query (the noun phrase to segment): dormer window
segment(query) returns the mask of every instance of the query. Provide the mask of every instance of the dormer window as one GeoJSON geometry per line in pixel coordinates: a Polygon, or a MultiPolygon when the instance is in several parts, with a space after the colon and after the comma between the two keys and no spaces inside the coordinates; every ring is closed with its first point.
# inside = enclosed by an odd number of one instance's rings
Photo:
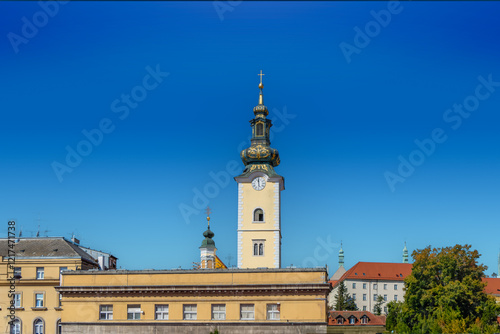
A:
{"type": "Polygon", "coordinates": [[[264,214],[263,210],[259,208],[260,209],[255,209],[253,217],[254,222],[264,222],[264,214]]]}
{"type": "Polygon", "coordinates": [[[337,324],[344,324],[344,318],[340,316],[335,320],[337,320],[337,324]]]}
{"type": "Polygon", "coordinates": [[[350,317],[349,318],[349,324],[355,324],[356,322],[356,317],[352,316],[350,317]]]}
{"type": "Polygon", "coordinates": [[[369,319],[367,319],[369,318],[365,315],[361,317],[361,323],[364,324],[368,324],[369,319]]]}

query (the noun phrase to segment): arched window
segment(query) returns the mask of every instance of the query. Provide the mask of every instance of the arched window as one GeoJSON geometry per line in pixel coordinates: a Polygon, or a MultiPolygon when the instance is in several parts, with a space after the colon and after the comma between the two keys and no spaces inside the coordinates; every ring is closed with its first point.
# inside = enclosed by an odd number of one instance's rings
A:
{"type": "Polygon", "coordinates": [[[254,254],[255,256],[259,255],[258,252],[258,244],[256,243],[254,243],[254,254]]]}
{"type": "Polygon", "coordinates": [[[254,214],[254,222],[263,222],[264,220],[264,213],[262,209],[258,208],[259,209],[255,209],[254,214]]]}
{"type": "Polygon", "coordinates": [[[263,243],[260,243],[259,246],[259,255],[264,255],[264,251],[263,247],[264,247],[263,243]]]}
{"type": "Polygon", "coordinates": [[[19,318],[17,318],[12,321],[10,329],[10,334],[21,334],[21,322],[19,318]]]}
{"type": "Polygon", "coordinates": [[[263,134],[264,130],[263,132],[264,127],[263,123],[257,123],[256,128],[256,135],[259,136],[263,136],[263,134]]]}
{"type": "Polygon", "coordinates": [[[62,334],[62,332],[61,319],[58,319],[56,323],[56,333],[58,334],[62,334]]]}
{"type": "Polygon", "coordinates": [[[42,319],[39,318],[34,320],[34,334],[44,334],[44,323],[42,319]]]}

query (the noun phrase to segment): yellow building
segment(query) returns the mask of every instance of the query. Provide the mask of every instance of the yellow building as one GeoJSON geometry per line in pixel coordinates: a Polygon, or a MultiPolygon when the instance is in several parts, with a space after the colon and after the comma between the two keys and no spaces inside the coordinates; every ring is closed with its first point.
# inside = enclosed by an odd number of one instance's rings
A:
{"type": "Polygon", "coordinates": [[[241,158],[246,167],[240,176],[235,177],[238,187],[238,203],[237,258],[238,268],[281,268],[281,192],[284,188],[284,178],[276,173],[274,169],[280,162],[278,150],[270,147],[270,129],[272,125],[271,120],[266,118],[269,113],[263,101],[263,86],[261,73],[259,104],[253,109],[255,118],[250,121],[252,129],[251,146],[241,152],[241,158]]]}
{"type": "Polygon", "coordinates": [[[330,290],[326,269],[241,269],[157,270],[126,271],[124,270],[63,272],[61,285],[55,289],[62,294],[62,326],[64,334],[103,333],[139,334],[144,333],[201,333],[206,334],[216,329],[223,333],[326,333],[327,318],[326,297],[330,290]]]}
{"type": "MultiPolygon", "coordinates": [[[[59,333],[59,325],[61,317],[60,297],[54,288],[60,284],[60,273],[65,270],[76,270],[99,269],[98,261],[76,244],[61,237],[54,238],[50,237],[42,238],[18,238],[12,248],[15,253],[15,261],[12,265],[14,270],[8,267],[8,239],[0,239],[0,254],[2,258],[2,264],[0,268],[0,325],[0,333],[10,333],[14,334],[29,333],[59,333]],[[11,301],[8,297],[10,289],[13,296],[13,327],[9,326],[11,301]],[[13,289],[9,280],[11,276],[15,276],[13,289]]],[[[110,261],[116,262],[116,258],[107,254],[110,261]]]]}

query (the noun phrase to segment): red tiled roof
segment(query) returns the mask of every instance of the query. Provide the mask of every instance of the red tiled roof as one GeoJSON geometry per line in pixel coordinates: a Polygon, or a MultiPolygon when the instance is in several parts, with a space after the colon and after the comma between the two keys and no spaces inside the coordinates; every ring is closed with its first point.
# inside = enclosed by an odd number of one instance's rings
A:
{"type": "Polygon", "coordinates": [[[386,316],[377,316],[370,312],[366,311],[330,311],[328,319],[328,325],[337,326],[371,326],[378,325],[385,326],[386,320],[386,316]],[[365,324],[361,323],[361,318],[366,315],[368,318],[368,323],[365,324]],[[349,318],[353,315],[356,319],[355,324],[349,324],[349,318]],[[344,318],[344,324],[339,324],[336,319],[340,316],[344,318]]]}
{"type": "Polygon", "coordinates": [[[484,289],[484,292],[487,294],[496,296],[500,296],[500,278],[485,278],[481,279],[487,284],[484,289]]]}
{"type": "Polygon", "coordinates": [[[386,280],[403,281],[405,277],[411,274],[412,263],[392,263],[370,262],[359,262],[351,268],[336,282],[334,286],[346,279],[373,280],[386,280]]]}

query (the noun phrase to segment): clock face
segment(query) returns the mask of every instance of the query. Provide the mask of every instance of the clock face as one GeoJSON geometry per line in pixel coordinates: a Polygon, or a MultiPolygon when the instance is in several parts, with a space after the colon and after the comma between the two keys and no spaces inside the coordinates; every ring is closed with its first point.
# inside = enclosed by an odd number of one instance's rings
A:
{"type": "Polygon", "coordinates": [[[252,181],[252,185],[254,189],[259,191],[263,189],[265,189],[264,188],[266,184],[266,180],[262,177],[257,177],[252,181]]]}

